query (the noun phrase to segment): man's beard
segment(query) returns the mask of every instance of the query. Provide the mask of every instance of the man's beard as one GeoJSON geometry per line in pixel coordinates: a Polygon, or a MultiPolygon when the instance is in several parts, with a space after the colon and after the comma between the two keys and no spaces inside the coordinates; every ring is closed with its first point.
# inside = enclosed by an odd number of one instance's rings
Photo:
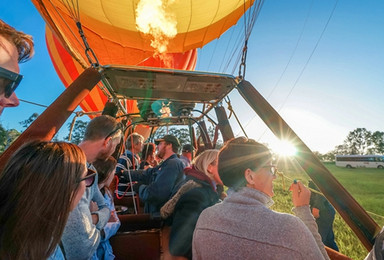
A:
{"type": "Polygon", "coordinates": [[[105,160],[110,156],[112,155],[114,151],[112,150],[112,146],[110,149],[107,149],[99,151],[99,153],[97,155],[97,159],[104,160],[105,160]]]}
{"type": "Polygon", "coordinates": [[[162,148],[162,149],[157,152],[157,157],[161,159],[163,159],[165,155],[166,151],[165,152],[165,147],[162,148]]]}

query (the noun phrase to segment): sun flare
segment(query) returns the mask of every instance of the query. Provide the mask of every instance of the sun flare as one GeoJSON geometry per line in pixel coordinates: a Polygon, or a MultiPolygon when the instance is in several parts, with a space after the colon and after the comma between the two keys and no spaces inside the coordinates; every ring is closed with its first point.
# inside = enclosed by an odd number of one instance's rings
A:
{"type": "Polygon", "coordinates": [[[286,140],[282,140],[278,141],[271,147],[272,151],[278,155],[286,157],[294,156],[297,152],[297,150],[294,145],[290,142],[286,140]]]}

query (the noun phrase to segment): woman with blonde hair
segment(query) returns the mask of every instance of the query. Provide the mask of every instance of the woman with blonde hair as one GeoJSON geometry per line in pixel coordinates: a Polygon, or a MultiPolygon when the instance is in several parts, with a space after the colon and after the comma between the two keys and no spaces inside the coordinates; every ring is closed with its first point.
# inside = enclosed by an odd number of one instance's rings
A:
{"type": "Polygon", "coordinates": [[[186,176],[184,183],[173,197],[163,207],[160,212],[163,218],[171,217],[172,221],[172,225],[169,242],[169,247],[171,255],[178,259],[192,259],[192,239],[195,226],[200,214],[204,209],[213,205],[219,201],[219,197],[216,191],[216,184],[222,184],[221,180],[218,173],[218,150],[206,150],[194,159],[192,166],[183,170],[186,176]]]}
{"type": "Polygon", "coordinates": [[[6,165],[0,176],[0,259],[65,259],[59,246],[61,237],[70,212],[80,200],[87,186],[92,185],[95,175],[94,171],[88,171],[86,165],[86,158],[82,150],[77,145],[61,142],[54,142],[34,141],[23,146],[15,152],[6,165]]]}

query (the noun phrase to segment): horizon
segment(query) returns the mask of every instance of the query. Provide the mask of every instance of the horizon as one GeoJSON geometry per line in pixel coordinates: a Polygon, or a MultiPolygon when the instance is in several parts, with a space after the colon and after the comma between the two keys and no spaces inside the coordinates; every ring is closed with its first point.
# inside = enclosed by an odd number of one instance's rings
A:
{"type": "MultiPolygon", "coordinates": [[[[268,101],[311,150],[326,153],[342,143],[349,133],[357,128],[365,128],[370,131],[383,131],[384,117],[383,113],[384,79],[382,73],[384,66],[384,34],[382,29],[384,25],[384,3],[377,0],[363,3],[358,1],[340,2],[328,0],[320,2],[304,2],[296,0],[287,2],[281,1],[272,3],[265,1],[248,43],[248,49],[246,78],[268,101]]],[[[32,35],[35,41],[36,52],[32,60],[20,65],[20,73],[25,77],[16,91],[19,98],[45,105],[51,104],[65,88],[59,79],[54,69],[45,44],[44,22],[30,1],[18,1],[0,9],[0,18],[17,29],[32,35]]],[[[270,144],[276,141],[264,124],[246,104],[235,89],[230,95],[232,105],[249,136],[257,141],[270,144]]],[[[221,71],[225,48],[232,41],[229,32],[198,50],[196,71],[230,72],[229,65],[225,71],[221,71]]],[[[20,131],[22,127],[17,123],[26,119],[35,112],[41,114],[45,109],[22,102],[18,108],[6,108],[0,118],[1,125],[8,129],[14,128],[20,131]]],[[[232,116],[230,120],[235,135],[242,135],[235,120],[232,116]]],[[[72,120],[72,115],[60,130],[60,138],[64,138],[68,122],[72,120]]]]}

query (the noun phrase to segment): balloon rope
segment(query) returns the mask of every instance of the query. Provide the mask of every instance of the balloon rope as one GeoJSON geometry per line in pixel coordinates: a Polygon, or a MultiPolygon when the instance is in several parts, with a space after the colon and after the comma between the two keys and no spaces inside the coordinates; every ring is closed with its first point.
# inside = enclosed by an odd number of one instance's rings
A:
{"type": "Polygon", "coordinates": [[[80,36],[82,38],[85,48],[85,54],[88,60],[92,67],[97,68],[100,66],[100,65],[95,53],[94,52],[90,47],[89,45],[82,29],[82,26],[80,21],[76,22],[80,36]],[[93,60],[91,57],[92,54],[93,60]]]}
{"type": "Polygon", "coordinates": [[[244,134],[248,139],[248,136],[246,132],[241,123],[232,107],[231,102],[229,96],[227,96],[223,99],[226,101],[228,108],[228,109],[230,112],[229,117],[228,115],[228,119],[230,118],[232,114],[234,115],[236,120],[244,134]]]}
{"type": "MultiPolygon", "coordinates": [[[[61,14],[57,9],[55,5],[50,1],[52,0],[49,0],[50,3],[52,7],[56,12],[57,14],[63,22],[67,28],[71,33],[76,41],[78,42],[81,47],[82,45],[80,40],[79,42],[79,40],[76,36],[76,35],[69,26],[68,24],[61,14]]],[[[74,17],[71,18],[76,22],[76,18],[74,17]]],[[[84,66],[83,63],[82,65],[84,66]]]]}

